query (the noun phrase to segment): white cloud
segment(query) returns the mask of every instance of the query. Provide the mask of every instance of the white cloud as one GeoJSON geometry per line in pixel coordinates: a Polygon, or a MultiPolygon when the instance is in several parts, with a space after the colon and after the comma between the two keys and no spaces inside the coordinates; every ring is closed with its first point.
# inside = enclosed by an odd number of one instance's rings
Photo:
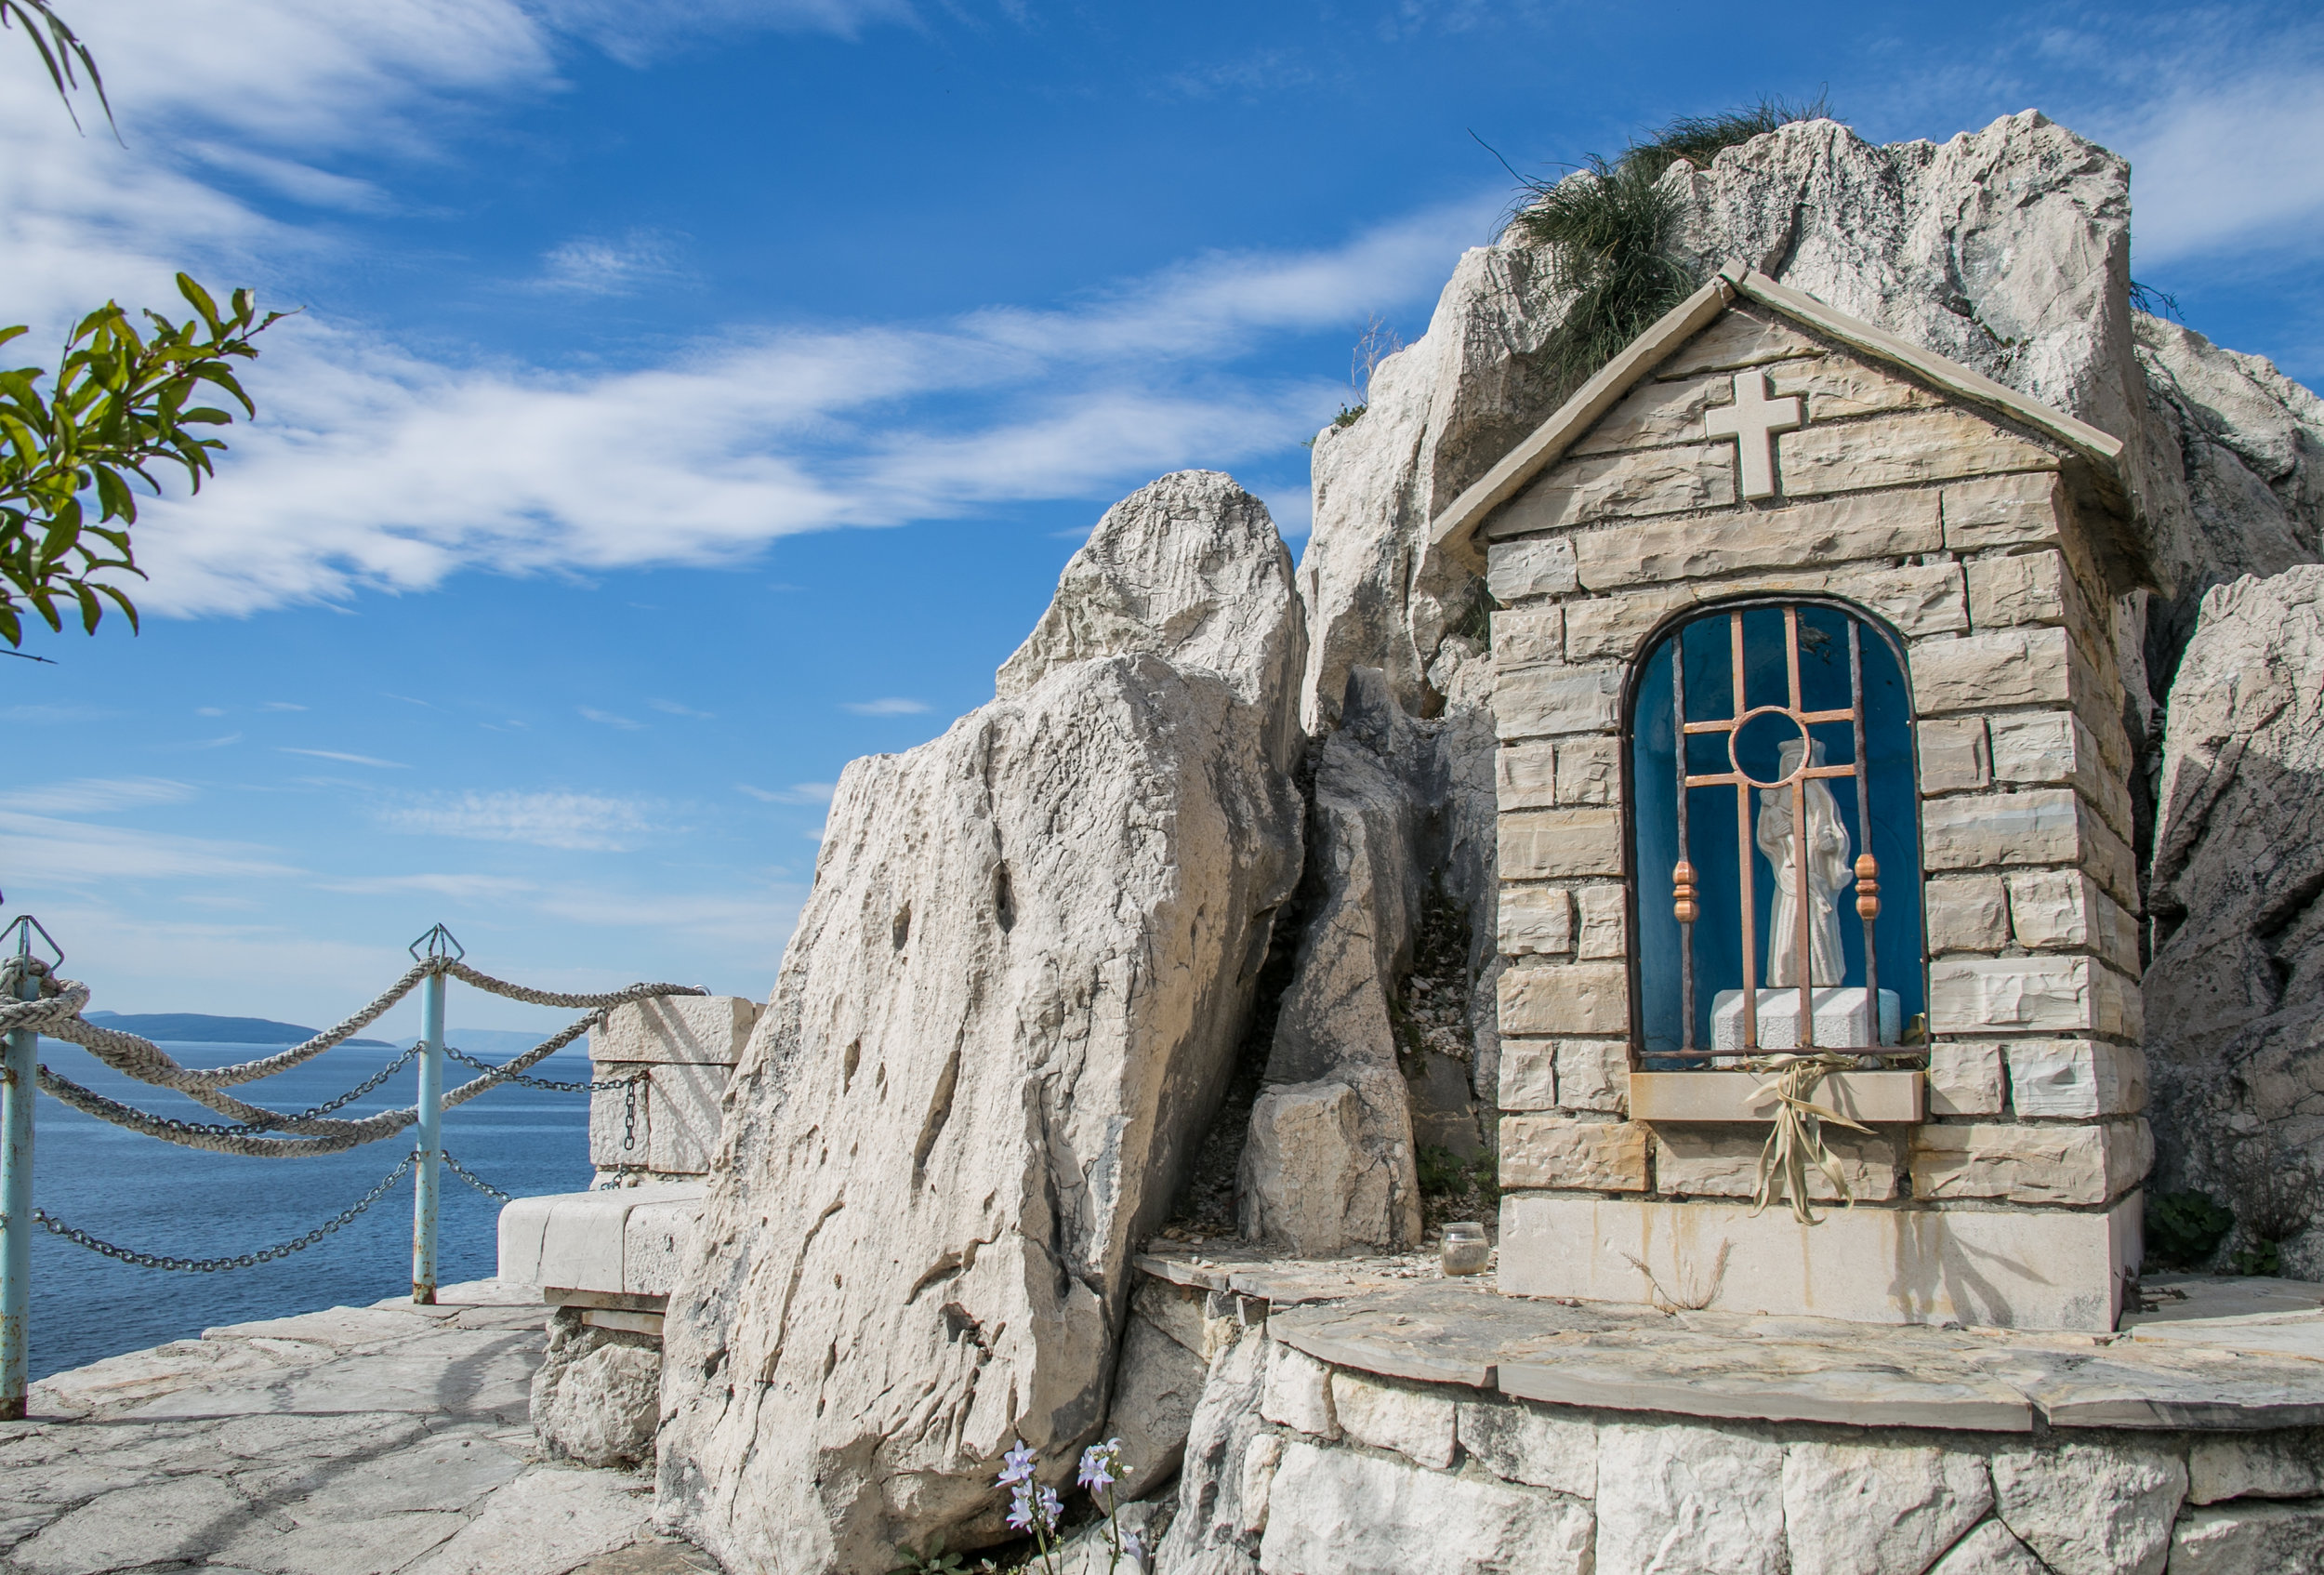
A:
{"type": "Polygon", "coordinates": [[[857,715],[878,717],[889,717],[926,713],[931,708],[926,702],[904,697],[885,697],[863,702],[841,703],[841,708],[857,715]]]}
{"type": "Polygon", "coordinates": [[[644,724],[627,717],[587,707],[577,708],[577,714],[592,722],[624,731],[634,731],[642,730],[644,724]]]}
{"type": "Polygon", "coordinates": [[[390,769],[410,769],[405,763],[359,754],[311,748],[278,747],[279,752],[376,768],[390,769]]]}
{"type": "Polygon", "coordinates": [[[655,828],[640,801],[578,793],[501,791],[465,793],[383,807],[378,815],[385,827],[398,832],[529,844],[548,848],[581,851],[624,851],[632,838],[655,828]]]}
{"type": "Polygon", "coordinates": [[[2324,223],[2324,68],[2301,71],[2265,68],[2218,80],[2181,84],[2131,129],[2122,143],[2134,169],[2134,232],[2139,263],[2147,266],[2262,245],[2282,248],[2314,241],[2324,223]]]}
{"type": "Polygon", "coordinates": [[[423,873],[399,876],[354,878],[316,882],[319,890],[358,895],[393,894],[414,893],[442,896],[462,902],[505,902],[518,899],[538,890],[535,881],[515,878],[460,873],[423,873]]]}
{"type": "Polygon", "coordinates": [[[275,701],[270,701],[262,704],[259,708],[264,711],[278,712],[302,712],[310,709],[306,706],[293,703],[275,701]]]}
{"type": "Polygon", "coordinates": [[[694,720],[715,720],[714,713],[694,709],[678,702],[656,698],[648,702],[653,708],[665,713],[694,720]]]}

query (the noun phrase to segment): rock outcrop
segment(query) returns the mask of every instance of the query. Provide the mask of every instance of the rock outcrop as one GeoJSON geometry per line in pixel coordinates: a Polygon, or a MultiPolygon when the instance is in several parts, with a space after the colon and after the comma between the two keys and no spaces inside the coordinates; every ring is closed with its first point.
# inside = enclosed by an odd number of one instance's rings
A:
{"type": "Polygon", "coordinates": [[[550,1454],[593,1466],[636,1465],[654,1459],[662,1357],[658,1343],[651,1335],[584,1326],[576,1311],[564,1309],[551,1317],[546,1357],[531,1381],[530,1416],[535,1433],[550,1454]]]}
{"type": "Polygon", "coordinates": [[[1301,864],[1296,695],[1304,646],[1290,561],[1262,506],[1221,474],[1168,476],[1111,510],[1067,569],[1050,615],[999,675],[1000,696],[918,749],[851,763],[834,798],[814,886],[732,1088],[707,1201],[667,1317],[660,1509],[733,1568],[799,1575],[888,1570],[899,1543],[963,1545],[998,1534],[997,1457],[1020,1437],[1041,1452],[1043,1479],[1058,1481],[1106,1416],[1134,1250],[1160,1222],[1221,1094],[1272,927],[1301,864]]]}
{"type": "Polygon", "coordinates": [[[2209,591],[2171,692],[2149,903],[2156,944],[2143,993],[2161,1187],[2208,1191],[2234,1209],[2244,1247],[2278,1241],[2285,1273],[2324,1279],[2324,566],[2304,565],[2266,579],[2246,578],[2209,591]]]}
{"type": "MultiPolygon", "coordinates": [[[[1351,668],[1339,729],[1321,745],[1314,766],[1308,872],[1301,900],[1309,915],[1285,995],[1243,1158],[1238,1198],[1242,1235],[1313,1256],[1357,1245],[1409,1246],[1420,1239],[1421,1215],[1416,1160],[1415,1114],[1447,1122],[1426,1134],[1467,1157],[1481,1145],[1478,1101],[1490,1107],[1493,1083],[1473,1084],[1469,1032],[1444,1049],[1422,1042],[1406,1000],[1421,929],[1433,907],[1464,916],[1475,904],[1491,912],[1493,808],[1489,775],[1463,769],[1491,759],[1491,730],[1472,725],[1477,710],[1462,707],[1442,721],[1414,721],[1397,706],[1379,668],[1351,668]]],[[[1464,994],[1488,936],[1462,936],[1453,987],[1464,994]]]]}

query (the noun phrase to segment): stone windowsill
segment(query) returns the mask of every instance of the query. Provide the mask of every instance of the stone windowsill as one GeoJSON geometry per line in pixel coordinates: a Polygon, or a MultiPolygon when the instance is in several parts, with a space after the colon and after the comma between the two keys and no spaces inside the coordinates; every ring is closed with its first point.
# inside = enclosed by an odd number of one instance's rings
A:
{"type": "MultiPolygon", "coordinates": [[[[1753,1093],[1771,1079],[1765,1075],[1741,1071],[1695,1070],[1673,1072],[1630,1072],[1629,1106],[1632,1120],[1770,1122],[1776,1107],[1772,1097],[1752,1104],[1753,1093]]],[[[1837,1072],[1819,1080],[1812,1096],[1813,1102],[1865,1124],[1919,1123],[1926,1115],[1925,1076],[1918,1070],[1837,1072]]]]}

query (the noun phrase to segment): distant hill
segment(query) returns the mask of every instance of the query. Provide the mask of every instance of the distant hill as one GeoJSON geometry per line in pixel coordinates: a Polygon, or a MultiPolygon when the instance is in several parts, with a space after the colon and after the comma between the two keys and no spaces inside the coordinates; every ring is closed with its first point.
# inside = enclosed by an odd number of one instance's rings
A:
{"type": "MultiPolygon", "coordinates": [[[[183,1012],[125,1014],[102,1011],[85,1013],[88,1022],[160,1041],[265,1045],[292,1045],[314,1037],[318,1029],[266,1019],[183,1012]]],[[[384,1039],[355,1038],[342,1042],[354,1046],[388,1049],[398,1048],[384,1039]]]]}

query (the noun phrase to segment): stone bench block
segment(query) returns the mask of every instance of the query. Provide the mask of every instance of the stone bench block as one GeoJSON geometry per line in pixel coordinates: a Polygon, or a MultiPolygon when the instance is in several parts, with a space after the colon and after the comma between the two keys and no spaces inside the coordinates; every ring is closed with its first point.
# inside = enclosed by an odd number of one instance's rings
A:
{"type": "Polygon", "coordinates": [[[2122,1283],[2139,1262],[2142,1198],[2134,1192],[2106,1211],[1936,1210],[1866,1207],[1829,1210],[1816,1226],[1802,1225],[1783,1210],[1752,1214],[1748,1205],[1572,1198],[1511,1192],[1502,1199],[1499,1288],[1512,1295],[1642,1304],[1654,1296],[1654,1284],[1631,1260],[1644,1264],[1667,1294],[1721,1312],[1807,1316],[1875,1323],[1943,1323],[2112,1332],[2122,1283]]]}
{"type": "Polygon", "coordinates": [[[609,1011],[604,1026],[590,1034],[590,1058],[597,1063],[666,1063],[732,1065],[738,1062],[761,1008],[747,998],[714,997],[668,997],[627,1003],[609,1011]]]}
{"type": "Polygon", "coordinates": [[[520,1198],[503,1207],[498,1219],[498,1278],[544,1288],[635,1295],[667,1295],[673,1284],[675,1261],[700,1209],[706,1187],[699,1183],[673,1183],[520,1198]]]}

